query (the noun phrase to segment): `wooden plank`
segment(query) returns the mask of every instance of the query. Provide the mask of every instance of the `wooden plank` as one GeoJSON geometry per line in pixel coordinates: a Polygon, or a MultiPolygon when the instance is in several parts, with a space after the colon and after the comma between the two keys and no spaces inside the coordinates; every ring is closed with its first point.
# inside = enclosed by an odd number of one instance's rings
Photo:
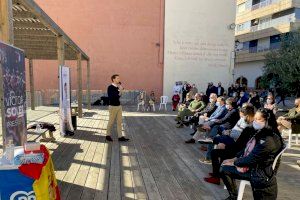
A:
{"type": "MultiPolygon", "coordinates": [[[[97,191],[96,190],[97,183],[98,181],[98,177],[100,172],[100,168],[104,167],[101,163],[103,156],[105,144],[105,138],[101,136],[100,132],[104,132],[101,129],[99,134],[98,131],[98,128],[103,129],[104,125],[105,125],[104,121],[97,120],[97,122],[91,130],[96,132],[98,133],[94,133],[100,138],[97,142],[97,143],[94,156],[92,162],[92,164],[89,171],[88,176],[84,185],[84,189],[81,196],[81,199],[88,199],[93,200],[95,197],[97,191]]],[[[97,116],[99,116],[98,113],[97,116]]]]}
{"type": "Polygon", "coordinates": [[[82,65],[81,60],[82,56],[81,53],[78,53],[77,56],[77,94],[78,110],[78,117],[81,118],[82,118],[82,65]]]}
{"type": "Polygon", "coordinates": [[[29,73],[30,89],[31,105],[31,110],[35,110],[35,97],[34,84],[34,80],[33,65],[33,60],[31,59],[29,59],[29,73]]]}
{"type": "MultiPolygon", "coordinates": [[[[108,194],[110,175],[111,162],[112,154],[112,147],[111,143],[107,143],[107,141],[104,145],[104,147],[101,162],[101,166],[97,180],[96,188],[95,186],[96,192],[94,198],[94,200],[107,200],[108,198],[108,194]]],[[[107,111],[105,112],[101,112],[99,120],[100,119],[103,123],[103,127],[106,127],[108,122],[108,115],[107,111]]],[[[101,130],[101,135],[105,135],[105,130],[101,130]]]]}
{"type": "MultiPolygon", "coordinates": [[[[144,146],[143,144],[139,143],[138,139],[137,134],[139,134],[140,130],[133,121],[135,120],[127,118],[126,119],[127,127],[129,128],[129,132],[131,135],[132,142],[135,149],[135,151],[138,163],[138,168],[140,172],[140,174],[139,175],[135,174],[134,180],[141,178],[144,183],[146,192],[146,194],[150,200],[157,200],[162,199],[161,195],[159,191],[158,186],[153,175],[149,164],[143,151],[143,149],[142,145],[144,146]]],[[[139,180],[136,182],[137,184],[141,181],[139,180]]],[[[138,198],[138,189],[136,192],[138,198]]],[[[140,185],[143,187],[141,182],[140,185]]],[[[143,191],[142,187],[140,189],[143,191]]]]}
{"type": "Polygon", "coordinates": [[[12,7],[12,0],[1,0],[0,3],[0,40],[5,42],[6,43],[10,44],[14,44],[14,34],[12,16],[13,16],[12,7]]]}
{"type": "Polygon", "coordinates": [[[90,74],[90,60],[88,60],[87,63],[87,106],[88,110],[91,110],[91,96],[90,81],[91,77],[90,74]]]}

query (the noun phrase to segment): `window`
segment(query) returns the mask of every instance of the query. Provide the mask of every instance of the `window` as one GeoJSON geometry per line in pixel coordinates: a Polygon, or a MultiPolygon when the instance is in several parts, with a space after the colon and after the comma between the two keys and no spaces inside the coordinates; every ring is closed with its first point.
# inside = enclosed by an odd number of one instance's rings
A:
{"type": "Polygon", "coordinates": [[[249,42],[249,52],[252,53],[256,53],[257,52],[257,48],[258,40],[253,40],[249,42]]]}
{"type": "Polygon", "coordinates": [[[276,49],[280,48],[281,44],[281,42],[280,44],[281,40],[280,35],[274,35],[270,37],[270,49],[276,49]]]}
{"type": "Polygon", "coordinates": [[[237,13],[240,13],[246,10],[246,3],[241,3],[243,4],[239,4],[237,7],[237,13]]]}

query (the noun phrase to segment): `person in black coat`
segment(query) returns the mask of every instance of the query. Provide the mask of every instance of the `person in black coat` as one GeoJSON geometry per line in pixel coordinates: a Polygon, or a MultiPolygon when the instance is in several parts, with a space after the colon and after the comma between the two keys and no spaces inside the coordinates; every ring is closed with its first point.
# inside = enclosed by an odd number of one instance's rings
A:
{"type": "Polygon", "coordinates": [[[218,97],[223,96],[224,95],[224,91],[225,91],[223,87],[222,86],[221,82],[219,82],[218,85],[218,87],[216,87],[216,93],[218,97]]]}
{"type": "Polygon", "coordinates": [[[248,103],[250,103],[257,109],[259,109],[261,107],[260,98],[258,94],[256,93],[258,92],[252,91],[254,92],[250,92],[250,97],[248,101],[248,103]]]}
{"type": "Polygon", "coordinates": [[[248,142],[245,149],[238,153],[235,158],[226,160],[223,161],[221,169],[221,177],[228,190],[229,194],[228,200],[235,200],[238,194],[235,179],[246,180],[250,181],[253,192],[253,196],[255,200],[275,200],[277,197],[277,187],[276,174],[278,167],[273,171],[272,166],[275,158],[285,146],[278,130],[275,116],[272,111],[265,109],[259,109],[255,115],[255,119],[253,123],[253,127],[255,130],[254,135],[248,142]]]}

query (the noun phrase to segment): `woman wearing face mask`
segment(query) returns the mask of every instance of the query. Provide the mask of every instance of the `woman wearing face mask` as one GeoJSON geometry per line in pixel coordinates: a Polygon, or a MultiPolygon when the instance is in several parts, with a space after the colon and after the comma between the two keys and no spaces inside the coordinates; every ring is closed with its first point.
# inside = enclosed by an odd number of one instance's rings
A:
{"type": "Polygon", "coordinates": [[[283,148],[284,144],[280,134],[278,130],[275,115],[269,109],[259,109],[255,115],[253,125],[254,135],[248,142],[244,150],[237,154],[237,157],[227,160],[222,163],[221,173],[221,177],[228,190],[230,196],[226,199],[232,200],[237,198],[238,191],[236,186],[235,179],[249,180],[253,191],[253,196],[255,200],[261,200],[265,199],[270,200],[275,200],[277,197],[277,193],[276,170],[272,170],[272,165],[276,156],[278,155],[283,148]]]}
{"type": "Polygon", "coordinates": [[[236,154],[242,150],[243,150],[249,140],[254,134],[254,130],[252,126],[252,121],[253,123],[255,113],[254,108],[251,104],[245,104],[240,111],[240,119],[231,131],[224,131],[222,135],[214,138],[213,143],[218,146],[211,151],[212,166],[213,172],[209,173],[209,177],[204,178],[205,181],[211,183],[216,184],[220,184],[220,176],[219,172],[221,164],[223,160],[235,157],[236,154]]]}
{"type": "Polygon", "coordinates": [[[273,95],[268,95],[267,98],[266,102],[264,106],[264,108],[268,109],[272,111],[273,111],[274,114],[276,114],[277,110],[278,110],[277,105],[275,102],[273,95]]]}

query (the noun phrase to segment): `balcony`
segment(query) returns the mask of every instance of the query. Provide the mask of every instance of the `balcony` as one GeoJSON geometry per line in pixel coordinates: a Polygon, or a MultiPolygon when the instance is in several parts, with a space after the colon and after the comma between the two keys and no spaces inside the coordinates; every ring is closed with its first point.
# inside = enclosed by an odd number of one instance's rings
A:
{"type": "Polygon", "coordinates": [[[240,24],[254,19],[272,15],[272,14],[296,7],[300,7],[300,0],[267,0],[260,3],[256,4],[251,7],[240,13],[237,13],[236,20],[236,24],[240,24]]]}
{"type": "Polygon", "coordinates": [[[265,55],[271,50],[275,50],[280,48],[280,42],[276,42],[278,43],[273,43],[269,45],[271,46],[261,46],[251,47],[247,50],[241,50],[237,52],[236,57],[236,63],[247,62],[254,61],[265,60],[265,55]]]}
{"type": "Polygon", "coordinates": [[[265,7],[279,2],[281,0],[266,0],[264,1],[259,3],[252,6],[251,9],[252,11],[265,7]]]}
{"type": "Polygon", "coordinates": [[[273,35],[276,35],[286,33],[300,28],[300,22],[296,21],[294,22],[278,23],[277,25],[271,24],[273,25],[267,25],[269,24],[255,26],[248,30],[242,34],[240,34],[236,35],[236,40],[238,40],[241,42],[249,41],[262,38],[269,37],[273,35]]]}

